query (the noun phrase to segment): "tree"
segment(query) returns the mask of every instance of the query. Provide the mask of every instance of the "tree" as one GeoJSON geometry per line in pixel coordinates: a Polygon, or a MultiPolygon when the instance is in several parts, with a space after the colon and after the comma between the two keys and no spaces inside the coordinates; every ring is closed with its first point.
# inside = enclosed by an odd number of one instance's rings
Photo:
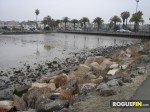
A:
{"type": "Polygon", "coordinates": [[[144,21],[142,17],[143,15],[142,11],[138,11],[138,12],[133,14],[130,20],[130,22],[134,22],[134,30],[136,33],[139,29],[139,22],[143,22],[144,21]]]}
{"type": "Polygon", "coordinates": [[[49,16],[45,17],[44,17],[42,22],[44,25],[44,29],[47,29],[48,30],[53,27],[53,19],[49,16]],[[46,27],[47,24],[48,27],[46,27]]]}
{"type": "Polygon", "coordinates": [[[121,17],[123,21],[123,29],[125,29],[125,20],[126,22],[126,29],[127,27],[127,21],[130,16],[130,13],[127,11],[121,13],[121,17]]]}
{"type": "Polygon", "coordinates": [[[100,24],[102,24],[104,22],[102,18],[100,17],[96,17],[93,22],[97,24],[98,26],[98,32],[99,30],[100,24]]]}
{"type": "Polygon", "coordinates": [[[66,29],[66,23],[69,22],[69,18],[68,17],[64,17],[62,21],[65,23],[65,31],[66,29]]]}
{"type": "Polygon", "coordinates": [[[36,29],[38,26],[37,21],[37,17],[39,14],[40,13],[38,9],[35,10],[36,18],[36,29]]]}
{"type": "Polygon", "coordinates": [[[120,17],[116,16],[114,16],[110,19],[113,23],[114,21],[114,30],[118,29],[117,28],[116,26],[117,22],[121,22],[121,21],[120,17]]]}
{"type": "Polygon", "coordinates": [[[74,24],[74,29],[75,31],[75,27],[76,23],[80,22],[76,19],[72,19],[71,22],[72,23],[74,24]]]}
{"type": "Polygon", "coordinates": [[[61,21],[62,20],[55,20],[55,26],[58,26],[61,21]]]}
{"type": "Polygon", "coordinates": [[[79,21],[83,22],[84,26],[84,30],[86,30],[86,22],[89,22],[89,19],[86,17],[84,17],[79,21]]]}

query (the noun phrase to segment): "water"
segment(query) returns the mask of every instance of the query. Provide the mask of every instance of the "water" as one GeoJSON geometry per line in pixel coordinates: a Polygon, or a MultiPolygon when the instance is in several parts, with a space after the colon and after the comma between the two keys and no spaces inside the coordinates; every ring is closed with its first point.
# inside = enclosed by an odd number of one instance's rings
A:
{"type": "Polygon", "coordinates": [[[124,45],[134,43],[136,43],[140,41],[140,39],[123,38],[123,37],[117,38],[119,37],[98,36],[86,35],[70,34],[53,33],[49,34],[41,34],[21,35],[0,35],[0,71],[3,70],[14,67],[21,67],[25,63],[29,64],[34,65],[34,63],[39,63],[44,62],[47,60],[53,60],[55,57],[62,58],[69,56],[69,53],[82,51],[87,49],[91,49],[99,47],[116,46],[120,45],[124,45]]]}

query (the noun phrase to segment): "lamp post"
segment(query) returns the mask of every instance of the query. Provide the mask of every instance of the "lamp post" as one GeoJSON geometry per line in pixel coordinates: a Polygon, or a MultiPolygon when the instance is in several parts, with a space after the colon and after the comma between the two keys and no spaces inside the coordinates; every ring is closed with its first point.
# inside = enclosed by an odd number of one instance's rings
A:
{"type": "Polygon", "coordinates": [[[137,13],[139,0],[136,0],[137,3],[136,8],[136,13],[137,13]]]}

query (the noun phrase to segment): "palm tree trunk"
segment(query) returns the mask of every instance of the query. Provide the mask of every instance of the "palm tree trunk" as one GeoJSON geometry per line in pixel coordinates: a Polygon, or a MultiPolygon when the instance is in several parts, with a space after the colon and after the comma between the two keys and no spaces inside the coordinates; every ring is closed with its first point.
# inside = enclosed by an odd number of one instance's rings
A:
{"type": "Polygon", "coordinates": [[[116,30],[116,21],[114,24],[114,30],[116,30]]]}
{"type": "Polygon", "coordinates": [[[84,21],[84,32],[86,29],[86,23],[84,21]]]}
{"type": "Polygon", "coordinates": [[[127,29],[127,18],[126,20],[126,31],[127,29]]]}
{"type": "Polygon", "coordinates": [[[134,23],[134,29],[136,33],[137,31],[137,22],[134,23]]]}
{"type": "Polygon", "coordinates": [[[98,30],[99,32],[99,28],[100,24],[98,24],[98,30]]]}
{"type": "Polygon", "coordinates": [[[65,23],[65,32],[66,30],[66,21],[65,23]]]}
{"type": "Polygon", "coordinates": [[[123,29],[125,29],[125,23],[124,25],[125,21],[123,19],[123,29]]]}
{"type": "Polygon", "coordinates": [[[75,22],[74,24],[74,32],[75,30],[75,22]]]}
{"type": "Polygon", "coordinates": [[[37,14],[36,16],[36,29],[37,27],[37,14]]]}

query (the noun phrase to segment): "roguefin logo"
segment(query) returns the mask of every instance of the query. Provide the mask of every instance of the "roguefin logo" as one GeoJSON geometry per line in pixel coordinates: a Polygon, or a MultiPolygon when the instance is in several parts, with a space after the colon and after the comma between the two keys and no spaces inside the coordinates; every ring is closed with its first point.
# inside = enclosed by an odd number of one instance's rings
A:
{"type": "Polygon", "coordinates": [[[150,108],[150,100],[134,100],[130,101],[124,100],[112,100],[110,103],[111,107],[116,108],[123,108],[121,107],[125,108],[123,107],[130,108],[150,108]]]}

